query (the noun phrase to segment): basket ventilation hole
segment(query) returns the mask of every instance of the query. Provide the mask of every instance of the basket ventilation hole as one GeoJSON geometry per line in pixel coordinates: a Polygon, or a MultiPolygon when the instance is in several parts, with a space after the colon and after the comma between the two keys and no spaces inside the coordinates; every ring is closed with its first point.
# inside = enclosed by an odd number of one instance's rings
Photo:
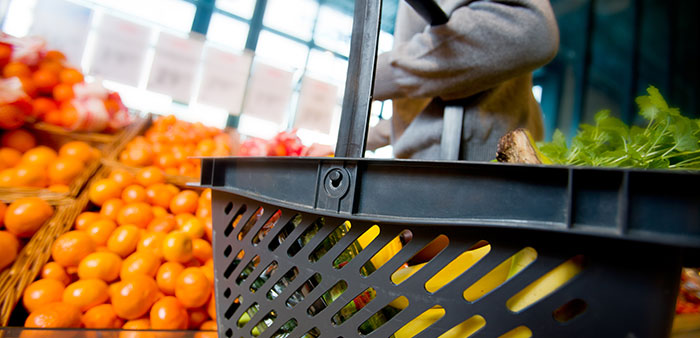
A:
{"type": "Polygon", "coordinates": [[[241,259],[245,254],[244,250],[240,250],[236,256],[231,262],[224,272],[223,276],[228,279],[232,273],[239,264],[241,260],[241,259]]]}
{"type": "Polygon", "coordinates": [[[581,299],[575,299],[568,302],[557,309],[553,313],[553,318],[559,322],[564,323],[569,321],[575,318],[584,313],[587,309],[587,303],[581,299]]]}
{"type": "Polygon", "coordinates": [[[513,312],[519,312],[559,289],[570,280],[579,274],[584,269],[584,257],[581,255],[577,255],[558,266],[541,277],[529,285],[513,296],[506,302],[506,306],[513,312]]]}
{"type": "Polygon", "coordinates": [[[315,338],[320,337],[321,333],[319,329],[315,327],[314,327],[301,337],[302,338],[315,338]]]}
{"type": "Polygon", "coordinates": [[[295,216],[291,218],[279,232],[276,237],[272,240],[268,246],[268,250],[272,251],[276,250],[292,232],[301,222],[302,218],[300,214],[296,214],[295,216]]]}
{"type": "MultiPolygon", "coordinates": [[[[358,327],[358,332],[363,335],[367,335],[380,327],[402,311],[402,309],[408,306],[408,300],[405,296],[400,296],[374,314],[370,317],[358,327]],[[394,306],[398,304],[403,304],[406,306],[400,307],[394,306]]],[[[354,311],[353,314],[358,311],[354,311]]]]}
{"type": "Polygon", "coordinates": [[[513,277],[525,268],[536,259],[537,255],[536,250],[530,247],[526,247],[504,261],[473,284],[463,292],[464,299],[470,302],[476,301],[497,288],[513,277]]]}
{"type": "Polygon", "coordinates": [[[486,325],[486,320],[480,315],[475,315],[452,328],[441,335],[437,338],[460,337],[466,338],[469,337],[478,331],[486,325]]]}
{"type": "Polygon", "coordinates": [[[348,221],[346,221],[332,231],[311,253],[308,258],[310,262],[316,262],[320,260],[324,255],[344,237],[351,228],[351,223],[348,221]]]}
{"type": "Polygon", "coordinates": [[[273,311],[271,311],[265,315],[251,330],[251,336],[256,337],[263,333],[264,331],[272,325],[277,317],[277,314],[273,311]]]}
{"type": "Polygon", "coordinates": [[[498,337],[499,338],[529,338],[533,336],[532,332],[528,327],[524,326],[520,326],[498,337]]]}
{"type": "Polygon", "coordinates": [[[298,325],[298,323],[296,319],[293,318],[289,320],[278,329],[271,337],[272,338],[284,338],[289,337],[289,336],[298,325]]]}
{"type": "Polygon", "coordinates": [[[241,328],[247,324],[250,320],[252,318],[258,313],[259,307],[258,303],[253,303],[246,311],[242,313],[240,317],[238,318],[237,323],[238,328],[241,328]]]}
{"type": "Polygon", "coordinates": [[[262,227],[256,234],[252,239],[252,243],[254,246],[260,243],[269,232],[275,227],[281,216],[281,210],[277,210],[266,222],[262,227]]]}
{"type": "Polygon", "coordinates": [[[283,275],[272,287],[268,292],[266,297],[270,300],[275,300],[280,294],[282,294],[288,285],[293,282],[297,275],[298,275],[298,271],[297,267],[293,267],[283,275]]]}
{"type": "Polygon", "coordinates": [[[445,312],[444,308],[440,306],[436,306],[427,310],[410,321],[393,334],[396,337],[404,337],[409,338],[414,336],[418,334],[433,324],[444,316],[445,312]]]}
{"type": "Polygon", "coordinates": [[[231,319],[231,318],[233,314],[238,308],[243,300],[241,296],[240,296],[235,299],[234,300],[225,312],[223,316],[227,319],[231,319]]]}
{"type": "Polygon", "coordinates": [[[318,273],[316,273],[312,276],[305,282],[287,299],[286,304],[287,307],[291,308],[303,301],[308,294],[309,294],[321,283],[322,279],[321,275],[318,273]]]}
{"type": "Polygon", "coordinates": [[[233,207],[233,203],[231,202],[229,202],[224,209],[225,214],[228,215],[231,211],[233,207]]]}
{"type": "Polygon", "coordinates": [[[233,333],[231,329],[230,328],[226,330],[225,333],[226,337],[230,337],[228,338],[232,337],[233,333]]]}
{"type": "Polygon", "coordinates": [[[399,235],[395,237],[380,250],[367,262],[363,266],[360,272],[365,278],[380,268],[400,251],[404,246],[410,242],[413,236],[411,230],[403,230],[399,235]]]}
{"type": "Polygon", "coordinates": [[[370,287],[361,292],[361,293],[349,302],[335,314],[332,318],[332,323],[335,325],[340,325],[350,318],[373,300],[376,296],[376,291],[374,288],[370,287]]]}
{"type": "Polygon", "coordinates": [[[307,313],[312,317],[319,313],[328,306],[329,306],[347,290],[348,284],[343,280],[341,280],[328,290],[322,295],[307,309],[307,313]]]}
{"type": "Polygon", "coordinates": [[[375,239],[380,233],[380,229],[378,225],[374,225],[366,231],[359,237],[348,246],[333,262],[333,267],[336,269],[340,269],[346,265],[375,239]]]}
{"type": "Polygon", "coordinates": [[[288,253],[289,257],[295,256],[305,245],[313,239],[313,238],[324,225],[326,220],[322,217],[320,217],[305,229],[305,230],[288,249],[288,253]]]}
{"type": "Polygon", "coordinates": [[[242,205],[240,208],[231,220],[227,226],[224,231],[224,235],[227,237],[229,236],[240,221],[242,217],[243,214],[246,210],[247,209],[245,205],[242,205]]]}
{"type": "MultiPolygon", "coordinates": [[[[425,283],[425,289],[429,292],[436,292],[444,286],[451,282],[479,261],[490,252],[491,247],[488,242],[482,240],[463,253],[453,260],[425,283]]],[[[396,274],[403,270],[398,270],[395,274],[396,274]]]]}
{"type": "Polygon", "coordinates": [[[268,265],[263,271],[255,280],[252,284],[250,288],[250,292],[254,293],[268,280],[269,280],[273,273],[277,270],[278,266],[278,262],[274,261],[268,265]]]}
{"type": "Polygon", "coordinates": [[[225,257],[229,257],[232,251],[232,249],[231,245],[227,245],[227,246],[224,251],[224,255],[225,257]]]}
{"type": "Polygon", "coordinates": [[[257,254],[251,260],[245,267],[238,276],[235,281],[237,285],[239,285],[249,277],[252,272],[253,272],[260,262],[260,258],[257,254]]]}
{"type": "Polygon", "coordinates": [[[231,290],[230,288],[226,288],[226,290],[224,292],[224,296],[225,298],[229,298],[231,294],[231,290]]]}
{"type": "Polygon", "coordinates": [[[391,279],[394,284],[398,285],[420,270],[423,267],[449,245],[449,239],[444,235],[439,235],[400,267],[391,275],[391,279]]]}
{"type": "Polygon", "coordinates": [[[261,207],[259,207],[248,220],[238,234],[237,238],[240,241],[246,236],[251,229],[257,222],[259,218],[263,215],[264,209],[261,207]]]}

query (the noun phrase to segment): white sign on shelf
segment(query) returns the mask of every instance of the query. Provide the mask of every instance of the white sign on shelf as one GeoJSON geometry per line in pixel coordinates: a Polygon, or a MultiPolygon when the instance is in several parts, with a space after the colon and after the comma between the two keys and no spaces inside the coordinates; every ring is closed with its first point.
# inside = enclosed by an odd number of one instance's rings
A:
{"type": "Polygon", "coordinates": [[[268,65],[256,62],[253,72],[243,112],[254,117],[277,123],[283,123],[285,119],[285,112],[289,104],[292,92],[292,87],[293,73],[268,65]]]}
{"type": "Polygon", "coordinates": [[[302,85],[295,120],[294,127],[318,131],[326,134],[330,133],[331,125],[333,119],[334,109],[336,104],[338,88],[335,85],[306,76],[302,80],[302,85]]]}
{"type": "Polygon", "coordinates": [[[189,102],[203,46],[202,42],[197,40],[181,38],[164,33],[160,33],[152,66],[147,86],[148,90],[169,95],[176,101],[183,102],[189,102]]]}
{"type": "Polygon", "coordinates": [[[208,46],[205,50],[203,74],[197,99],[198,102],[209,105],[226,109],[231,114],[239,114],[241,109],[252,60],[252,54],[248,52],[241,54],[230,53],[213,47],[208,46]]]}
{"type": "Polygon", "coordinates": [[[36,3],[33,23],[30,29],[29,35],[39,36],[46,40],[48,48],[58,50],[65,54],[69,63],[75,67],[79,67],[81,62],[86,43],[87,35],[90,29],[90,25],[92,13],[91,9],[65,1],[47,0],[40,0],[36,3]]]}
{"type": "Polygon", "coordinates": [[[136,87],[139,81],[145,61],[151,33],[151,29],[147,27],[109,15],[104,15],[98,29],[97,40],[90,68],[90,73],[111,80],[136,87]]]}

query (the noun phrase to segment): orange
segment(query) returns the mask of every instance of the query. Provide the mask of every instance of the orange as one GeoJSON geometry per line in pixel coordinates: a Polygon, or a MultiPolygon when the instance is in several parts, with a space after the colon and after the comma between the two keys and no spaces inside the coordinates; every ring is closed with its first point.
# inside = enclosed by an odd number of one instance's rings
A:
{"type": "Polygon", "coordinates": [[[204,219],[211,217],[211,207],[209,206],[204,206],[200,204],[197,209],[195,214],[197,218],[204,219]]]}
{"type": "Polygon", "coordinates": [[[210,188],[206,188],[208,189],[203,190],[200,196],[199,197],[199,203],[200,205],[204,205],[211,206],[212,196],[212,189],[210,188]]]}
{"type": "Polygon", "coordinates": [[[115,169],[111,171],[111,172],[108,178],[118,183],[119,186],[123,188],[132,184],[135,182],[135,176],[127,170],[121,169],[115,169]]]}
{"type": "Polygon", "coordinates": [[[45,146],[39,146],[26,151],[23,155],[20,164],[23,164],[35,166],[43,168],[47,168],[58,156],[55,150],[45,146]]]}
{"type": "Polygon", "coordinates": [[[59,83],[59,79],[58,75],[54,72],[46,68],[41,68],[32,73],[32,79],[37,88],[40,92],[47,93],[51,93],[52,89],[59,83]]]}
{"type": "Polygon", "coordinates": [[[67,128],[72,129],[78,127],[80,119],[80,114],[75,106],[69,101],[63,101],[60,106],[61,117],[60,118],[60,125],[67,128]]]}
{"type": "Polygon", "coordinates": [[[167,296],[157,301],[150,310],[150,316],[151,328],[157,330],[184,330],[188,328],[189,314],[183,305],[175,297],[167,296]]]}
{"type": "Polygon", "coordinates": [[[208,304],[207,305],[207,311],[210,317],[214,320],[216,320],[217,316],[216,315],[216,309],[215,294],[213,290],[208,304]]]}
{"type": "Polygon", "coordinates": [[[40,279],[27,286],[23,294],[23,303],[28,312],[31,313],[38,309],[43,305],[61,301],[65,286],[62,282],[54,279],[40,279]]]}
{"type": "Polygon", "coordinates": [[[89,197],[92,203],[98,206],[100,206],[109,199],[114,198],[119,198],[121,194],[122,187],[116,182],[110,179],[100,179],[91,184],[89,191],[89,197]]]}
{"type": "Polygon", "coordinates": [[[213,239],[213,230],[212,217],[210,216],[204,219],[204,225],[205,231],[207,238],[211,243],[213,239]]]}
{"type": "Polygon", "coordinates": [[[191,309],[187,311],[189,315],[188,326],[189,329],[194,330],[198,329],[203,323],[209,319],[209,316],[204,308],[198,308],[194,309],[191,309]]]}
{"type": "Polygon", "coordinates": [[[7,205],[3,202],[0,201],[0,227],[2,227],[4,223],[4,216],[7,209],[7,205]]]}
{"type": "Polygon", "coordinates": [[[210,321],[205,321],[199,328],[200,330],[207,331],[215,331],[217,330],[217,326],[216,321],[212,320],[208,320],[210,321]]]}
{"type": "Polygon", "coordinates": [[[65,68],[61,70],[59,74],[59,78],[62,83],[73,85],[74,84],[79,83],[84,81],[84,77],[82,73],[76,69],[72,68],[65,68]]]}
{"type": "Polygon", "coordinates": [[[159,268],[156,275],[156,281],[158,286],[163,293],[169,295],[174,295],[177,279],[182,271],[186,270],[182,264],[175,262],[164,262],[159,268]]]}
{"type": "Polygon", "coordinates": [[[170,205],[170,211],[174,214],[188,213],[192,214],[196,211],[198,203],[198,197],[197,193],[191,190],[184,190],[179,193],[171,200],[170,205]]]}
{"type": "Polygon", "coordinates": [[[168,261],[172,261],[182,263],[187,263],[192,259],[193,255],[192,239],[185,233],[178,231],[172,231],[164,238],[162,248],[164,258],[168,261]]]}
{"type": "Polygon", "coordinates": [[[137,245],[137,252],[147,252],[154,255],[160,259],[162,258],[162,245],[165,234],[164,232],[151,232],[149,231],[142,236],[137,245]]]}
{"type": "Polygon", "coordinates": [[[158,297],[158,287],[154,279],[145,275],[135,274],[126,279],[114,284],[114,286],[110,293],[110,299],[115,311],[119,317],[126,319],[136,319],[146,314],[158,297]]]}
{"type": "Polygon", "coordinates": [[[127,203],[146,202],[147,198],[146,189],[141,186],[142,185],[133,184],[124,188],[122,192],[122,200],[127,203]]]}
{"type": "Polygon", "coordinates": [[[127,321],[122,327],[123,331],[119,333],[119,338],[154,338],[157,336],[153,333],[149,332],[127,331],[130,330],[151,330],[150,321],[147,317],[145,318],[127,321]]]}
{"type": "Polygon", "coordinates": [[[94,149],[90,145],[85,142],[79,141],[70,141],[61,146],[59,150],[59,156],[69,158],[73,158],[81,162],[87,163],[95,158],[94,149]]]}
{"type": "Polygon", "coordinates": [[[42,118],[44,122],[55,125],[62,125],[63,121],[63,114],[61,110],[59,109],[54,109],[56,110],[51,110],[46,113],[42,118]]]}
{"type": "Polygon", "coordinates": [[[53,87],[52,94],[53,92],[53,97],[56,101],[61,102],[67,101],[73,99],[75,96],[72,85],[65,83],[59,83],[53,87]]]}
{"type": "Polygon", "coordinates": [[[214,285],[214,268],[213,259],[210,254],[210,256],[209,257],[200,268],[212,285],[214,285]]]}
{"type": "Polygon", "coordinates": [[[156,157],[155,164],[164,169],[167,168],[175,167],[179,164],[178,163],[173,155],[169,153],[162,153],[156,157]]]}
{"type": "Polygon", "coordinates": [[[22,238],[30,238],[53,214],[53,208],[45,201],[37,197],[27,197],[18,199],[12,202],[7,209],[4,216],[4,223],[7,230],[16,236],[22,238]]]}
{"type": "Polygon", "coordinates": [[[46,115],[50,111],[59,109],[55,101],[49,98],[42,97],[38,97],[32,101],[32,116],[36,118],[41,118],[46,115]]]}
{"type": "Polygon", "coordinates": [[[54,60],[59,61],[66,60],[66,56],[61,52],[56,50],[48,50],[45,55],[44,58],[48,60],[54,60]]]}
{"type": "Polygon", "coordinates": [[[112,219],[110,220],[116,221],[120,211],[125,205],[124,201],[118,198],[112,198],[107,200],[103,203],[99,214],[105,218],[112,219]]]}
{"type": "Polygon", "coordinates": [[[138,171],[136,175],[136,181],[143,186],[148,186],[159,183],[165,183],[165,177],[163,172],[160,168],[153,166],[149,166],[138,171]]]}
{"type": "Polygon", "coordinates": [[[121,268],[120,277],[123,280],[127,279],[131,276],[137,274],[145,275],[151,277],[155,277],[156,273],[158,270],[161,262],[159,258],[151,252],[143,251],[136,251],[126,258],[123,263],[121,268]]]}
{"type": "Polygon", "coordinates": [[[0,106],[0,129],[14,129],[18,128],[24,124],[26,117],[25,111],[24,111],[17,105],[5,104],[0,106]]]}
{"type": "Polygon", "coordinates": [[[36,146],[36,140],[34,136],[29,132],[23,129],[17,129],[13,130],[7,131],[2,135],[0,142],[3,147],[8,147],[16,150],[23,153],[28,151],[36,146]]]}
{"type": "Polygon", "coordinates": [[[200,169],[195,165],[191,163],[186,162],[181,164],[178,171],[179,175],[191,177],[199,177],[200,173],[200,169]]]}
{"type": "Polygon", "coordinates": [[[19,242],[16,236],[11,233],[7,231],[0,231],[0,269],[3,269],[9,265],[14,262],[18,254],[19,246],[19,242]]]}
{"type": "Polygon", "coordinates": [[[200,268],[191,267],[185,269],[178,277],[176,282],[175,295],[180,302],[187,308],[196,308],[205,305],[210,298],[212,286],[206,276],[200,268]]]}
{"type": "Polygon", "coordinates": [[[43,267],[41,271],[41,279],[53,279],[61,282],[64,286],[70,284],[70,278],[63,267],[59,264],[55,262],[47,262],[43,267]]]}
{"type": "Polygon", "coordinates": [[[204,226],[200,220],[196,217],[192,217],[186,221],[180,228],[179,230],[189,235],[193,240],[200,238],[205,235],[205,230],[204,226]]]}
{"type": "Polygon", "coordinates": [[[131,224],[137,226],[141,228],[146,228],[151,221],[152,221],[154,217],[150,205],[146,203],[142,202],[133,203],[127,204],[119,211],[117,218],[117,223],[121,225],[131,224]]]}
{"type": "Polygon", "coordinates": [[[112,233],[117,227],[116,223],[109,219],[102,219],[94,222],[89,225],[85,228],[86,233],[89,235],[97,246],[104,246],[107,242],[112,233]]]}
{"type": "Polygon", "coordinates": [[[122,257],[126,257],[136,249],[140,234],[139,228],[133,225],[123,225],[115,229],[107,242],[108,249],[122,257]]]}
{"type": "Polygon", "coordinates": [[[49,180],[51,184],[61,184],[68,185],[85,170],[85,165],[81,162],[76,161],[72,158],[59,157],[56,161],[52,162],[49,166],[48,173],[49,180]]]}
{"type": "Polygon", "coordinates": [[[16,149],[8,147],[0,148],[0,169],[9,168],[16,166],[21,160],[22,153],[16,149]]]}
{"type": "Polygon", "coordinates": [[[91,253],[95,251],[96,244],[85,231],[77,230],[70,231],[58,237],[52,247],[52,259],[65,268],[68,267],[77,267],[81,261],[91,253]]]}
{"type": "Polygon", "coordinates": [[[199,238],[193,240],[193,256],[202,263],[206,262],[206,261],[212,257],[212,246],[206,240],[199,238]]]}
{"type": "Polygon", "coordinates": [[[88,212],[83,212],[76,218],[75,225],[76,230],[81,230],[85,229],[86,226],[95,221],[104,218],[99,213],[95,212],[91,212],[87,211],[88,212]]]}
{"type": "Polygon", "coordinates": [[[79,328],[81,323],[80,321],[81,313],[77,306],[61,302],[55,302],[42,306],[28,316],[25,322],[25,327],[30,328],[79,328]]]}
{"type": "Polygon", "coordinates": [[[27,95],[33,98],[37,96],[38,92],[37,93],[37,88],[31,76],[20,76],[19,79],[22,85],[22,88],[27,95]]]}
{"type": "Polygon", "coordinates": [[[124,323],[123,320],[118,317],[111,304],[102,304],[94,307],[85,312],[81,318],[81,322],[86,329],[120,329],[124,323]]]}
{"type": "Polygon", "coordinates": [[[46,189],[52,192],[59,193],[66,193],[70,192],[70,188],[68,185],[60,184],[51,184],[53,185],[49,185],[46,189]]]}
{"type": "Polygon", "coordinates": [[[121,161],[129,165],[136,166],[140,167],[145,166],[152,164],[153,152],[151,148],[148,144],[132,144],[132,145],[127,147],[127,148],[124,152],[126,161],[121,161]]]}
{"type": "Polygon", "coordinates": [[[45,187],[49,183],[48,178],[46,174],[46,169],[42,167],[29,164],[21,164],[14,168],[15,178],[14,186],[23,187],[45,187]]]}
{"type": "Polygon", "coordinates": [[[149,186],[146,191],[147,198],[149,203],[155,206],[163,207],[164,208],[168,208],[172,199],[177,193],[172,190],[168,185],[164,184],[155,184],[149,186]]]}
{"type": "Polygon", "coordinates": [[[13,61],[5,65],[3,69],[3,75],[5,78],[14,77],[20,77],[31,76],[31,71],[29,67],[25,64],[21,62],[13,61]]]}
{"type": "Polygon", "coordinates": [[[81,279],[67,286],[63,293],[63,302],[77,306],[82,311],[86,311],[93,307],[104,303],[109,299],[108,286],[102,279],[81,279]]]}
{"type": "Polygon", "coordinates": [[[165,215],[167,216],[156,217],[151,221],[147,227],[147,230],[151,232],[158,232],[167,233],[171,231],[171,230],[175,228],[176,224],[175,218],[171,215],[165,215]]]}
{"type": "Polygon", "coordinates": [[[191,214],[185,213],[181,214],[179,214],[175,216],[175,218],[176,224],[178,229],[182,228],[190,219],[195,218],[195,216],[191,214]]]}
{"type": "Polygon", "coordinates": [[[105,252],[95,252],[90,254],[81,261],[78,267],[78,276],[82,279],[100,279],[106,282],[111,282],[117,279],[122,265],[122,259],[117,254],[107,251],[105,252]]]}
{"type": "Polygon", "coordinates": [[[176,168],[166,168],[165,170],[165,174],[170,175],[179,175],[179,170],[176,168]]]}
{"type": "Polygon", "coordinates": [[[16,181],[16,177],[15,172],[17,171],[13,168],[8,169],[0,170],[0,187],[11,187],[15,186],[16,181]]]}
{"type": "Polygon", "coordinates": [[[170,213],[166,210],[168,209],[158,206],[153,206],[152,209],[154,216],[154,220],[155,218],[164,217],[170,215],[170,213]]]}

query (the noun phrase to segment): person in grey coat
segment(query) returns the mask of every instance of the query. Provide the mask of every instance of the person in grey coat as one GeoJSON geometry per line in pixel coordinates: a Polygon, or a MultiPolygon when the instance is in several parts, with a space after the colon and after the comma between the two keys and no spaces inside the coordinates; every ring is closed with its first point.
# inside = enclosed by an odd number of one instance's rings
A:
{"type": "Polygon", "coordinates": [[[559,32],[549,0],[439,0],[438,3],[449,16],[449,22],[439,26],[430,26],[404,2],[400,3],[397,17],[393,50],[378,56],[373,99],[378,100],[393,100],[393,113],[390,128],[381,124],[371,130],[368,142],[369,149],[392,143],[395,157],[432,160],[439,159],[444,110],[447,105],[458,105],[464,107],[463,129],[459,160],[486,161],[495,159],[497,140],[511,129],[526,127],[537,141],[543,137],[542,113],[532,94],[532,71],[548,63],[557,54],[559,43],[559,32]]]}

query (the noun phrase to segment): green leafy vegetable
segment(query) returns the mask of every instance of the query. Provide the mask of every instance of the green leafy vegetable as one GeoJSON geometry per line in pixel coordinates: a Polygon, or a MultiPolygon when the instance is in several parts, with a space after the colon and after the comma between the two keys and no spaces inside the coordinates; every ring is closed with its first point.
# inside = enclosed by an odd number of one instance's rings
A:
{"type": "Polygon", "coordinates": [[[640,113],[648,122],[645,128],[635,126],[629,127],[622,121],[610,115],[610,111],[601,111],[595,115],[595,125],[582,124],[577,135],[572,138],[571,145],[567,146],[565,136],[558,130],[554,133],[552,142],[538,144],[539,150],[555,164],[595,166],[649,168],[658,169],[666,168],[675,169],[700,169],[700,120],[694,120],[682,115],[678,109],[669,107],[657,88],[650,86],[647,90],[648,95],[636,98],[636,102],[640,109],[640,113]]]}

